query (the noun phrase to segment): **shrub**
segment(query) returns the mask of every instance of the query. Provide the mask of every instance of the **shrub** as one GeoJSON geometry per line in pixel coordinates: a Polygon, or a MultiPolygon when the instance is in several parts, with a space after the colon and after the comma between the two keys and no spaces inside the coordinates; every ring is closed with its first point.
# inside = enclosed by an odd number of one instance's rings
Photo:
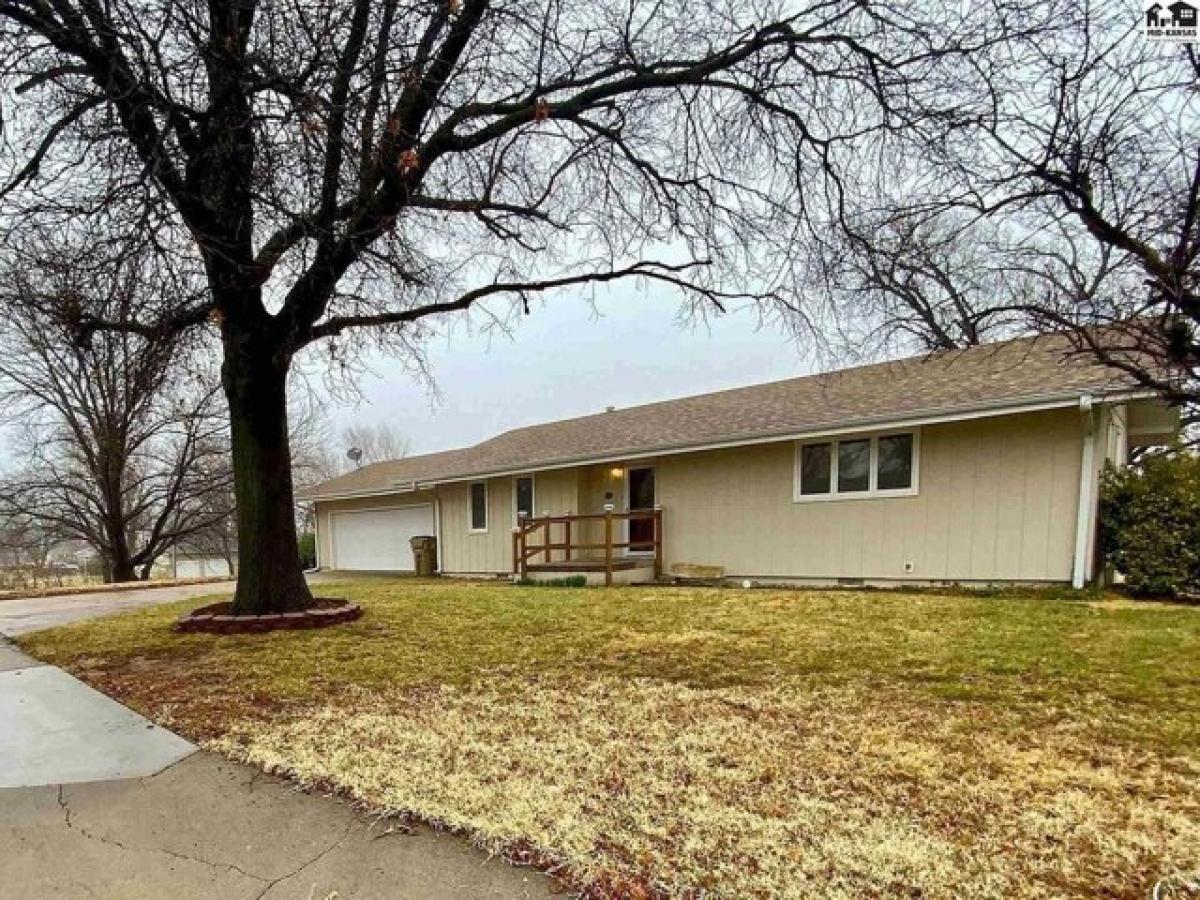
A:
{"type": "Polygon", "coordinates": [[[1190,453],[1150,456],[1136,467],[1121,469],[1107,466],[1102,477],[1100,509],[1101,545],[1106,556],[1126,578],[1130,592],[1138,596],[1177,596],[1200,591],[1200,458],[1190,453]]]}
{"type": "Polygon", "coordinates": [[[308,569],[316,567],[316,537],[314,532],[304,532],[298,535],[298,542],[299,554],[302,568],[308,569]]]}

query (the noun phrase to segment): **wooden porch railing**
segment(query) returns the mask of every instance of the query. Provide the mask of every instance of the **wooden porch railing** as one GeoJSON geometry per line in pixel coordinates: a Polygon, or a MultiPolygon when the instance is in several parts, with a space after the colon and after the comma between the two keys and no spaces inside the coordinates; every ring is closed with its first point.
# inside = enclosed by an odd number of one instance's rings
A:
{"type": "Polygon", "coordinates": [[[652,548],[655,580],[661,578],[663,566],[662,509],[657,507],[651,510],[616,511],[588,514],[569,514],[522,518],[513,530],[513,573],[523,578],[527,576],[530,562],[540,554],[542,558],[539,568],[553,568],[555,552],[561,552],[564,571],[583,561],[572,556],[577,552],[603,551],[602,559],[595,561],[603,566],[606,585],[612,586],[614,568],[620,560],[613,551],[635,548],[652,548]],[[617,534],[613,524],[621,522],[649,521],[653,523],[651,538],[644,540],[614,540],[617,534]],[[602,522],[604,535],[603,543],[573,541],[573,525],[583,522],[602,522]],[[553,540],[555,526],[560,526],[560,541],[553,540]],[[540,532],[541,542],[535,541],[540,532]]]}

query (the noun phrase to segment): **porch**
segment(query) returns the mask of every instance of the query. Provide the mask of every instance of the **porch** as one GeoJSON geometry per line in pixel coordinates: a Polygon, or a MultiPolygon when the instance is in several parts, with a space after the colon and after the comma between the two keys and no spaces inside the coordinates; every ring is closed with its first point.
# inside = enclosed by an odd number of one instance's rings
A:
{"type": "Polygon", "coordinates": [[[661,579],[663,565],[662,528],[662,509],[657,507],[649,510],[611,511],[588,514],[571,514],[522,517],[513,531],[513,573],[523,579],[539,580],[584,575],[590,583],[610,585],[661,579]]]}

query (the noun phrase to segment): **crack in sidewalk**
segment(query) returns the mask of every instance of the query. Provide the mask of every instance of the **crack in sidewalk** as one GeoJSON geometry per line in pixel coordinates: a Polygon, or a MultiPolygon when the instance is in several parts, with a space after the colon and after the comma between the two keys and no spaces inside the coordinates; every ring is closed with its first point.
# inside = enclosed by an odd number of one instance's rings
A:
{"type": "Polygon", "coordinates": [[[212,868],[235,872],[253,880],[266,884],[274,884],[269,878],[246,870],[234,863],[220,862],[159,847],[146,847],[130,845],[116,839],[92,832],[84,826],[75,824],[72,820],[72,811],[66,796],[66,785],[58,785],[58,804],[62,811],[66,828],[79,834],[87,839],[128,852],[144,852],[162,854],[183,861],[193,862],[212,868]]]}
{"type": "Polygon", "coordinates": [[[279,883],[297,876],[307,869],[314,865],[341,845],[349,835],[355,823],[355,819],[352,815],[347,822],[346,826],[341,835],[328,846],[299,867],[273,880],[265,886],[261,892],[256,896],[255,900],[260,900],[279,883]]]}

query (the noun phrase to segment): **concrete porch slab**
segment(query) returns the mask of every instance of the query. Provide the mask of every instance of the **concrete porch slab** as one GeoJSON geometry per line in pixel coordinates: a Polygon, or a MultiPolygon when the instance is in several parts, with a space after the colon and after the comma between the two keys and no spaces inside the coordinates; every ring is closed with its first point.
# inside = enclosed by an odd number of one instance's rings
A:
{"type": "Polygon", "coordinates": [[[196,752],[195,745],[156,725],[57,668],[48,666],[32,666],[0,671],[0,788],[22,787],[149,776],[196,752]]]}

